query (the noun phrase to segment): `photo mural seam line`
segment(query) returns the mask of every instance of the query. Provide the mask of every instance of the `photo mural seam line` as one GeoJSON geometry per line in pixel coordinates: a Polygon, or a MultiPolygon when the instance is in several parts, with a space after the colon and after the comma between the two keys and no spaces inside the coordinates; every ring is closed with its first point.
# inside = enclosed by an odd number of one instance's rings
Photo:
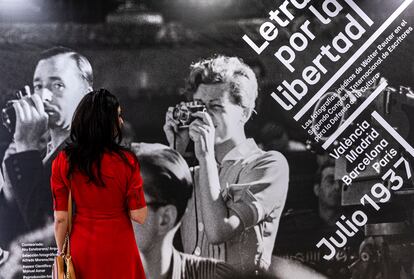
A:
{"type": "Polygon", "coordinates": [[[410,155],[414,157],[414,149],[398,132],[394,130],[394,129],[384,118],[379,115],[377,111],[373,111],[371,115],[379,124],[381,124],[384,129],[395,139],[396,139],[399,144],[401,144],[410,155]]]}
{"type": "Polygon", "coordinates": [[[368,98],[361,104],[345,122],[334,132],[322,146],[325,150],[344,132],[347,127],[367,108],[369,104],[371,104],[380,93],[387,87],[388,83],[386,82],[382,82],[368,98]]]}
{"type": "Polygon", "coordinates": [[[390,25],[394,22],[394,21],[409,5],[414,0],[407,0],[402,3],[390,17],[377,29],[374,33],[354,54],[325,84],[301,109],[294,117],[296,121],[300,120],[303,116],[322,96],[340,77],[371,45],[386,29],[390,25]]]}

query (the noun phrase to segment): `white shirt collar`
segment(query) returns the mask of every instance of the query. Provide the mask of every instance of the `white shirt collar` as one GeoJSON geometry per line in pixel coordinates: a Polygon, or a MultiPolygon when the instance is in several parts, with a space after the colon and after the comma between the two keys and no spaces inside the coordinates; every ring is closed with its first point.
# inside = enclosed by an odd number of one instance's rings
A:
{"type": "Polygon", "coordinates": [[[232,160],[237,160],[245,158],[254,153],[259,149],[256,143],[253,138],[248,138],[250,139],[247,139],[243,142],[239,144],[229,151],[224,157],[221,163],[225,161],[232,160]]]}

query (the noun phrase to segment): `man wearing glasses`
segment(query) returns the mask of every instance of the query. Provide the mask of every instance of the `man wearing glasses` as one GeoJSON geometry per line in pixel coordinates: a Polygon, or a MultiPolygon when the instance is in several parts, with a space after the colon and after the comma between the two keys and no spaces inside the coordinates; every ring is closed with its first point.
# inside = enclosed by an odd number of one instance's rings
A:
{"type": "Polygon", "coordinates": [[[226,263],[216,260],[203,258],[179,252],[173,247],[174,236],[181,223],[181,219],[186,209],[188,201],[191,196],[193,187],[190,171],[188,165],[179,153],[165,146],[155,144],[134,144],[133,149],[139,159],[141,173],[144,183],[143,187],[148,208],[148,215],[145,225],[134,224],[137,242],[140,250],[147,279],[158,279],[163,278],[180,279],[185,278],[200,279],[223,278],[231,273],[232,269],[226,263]]]}

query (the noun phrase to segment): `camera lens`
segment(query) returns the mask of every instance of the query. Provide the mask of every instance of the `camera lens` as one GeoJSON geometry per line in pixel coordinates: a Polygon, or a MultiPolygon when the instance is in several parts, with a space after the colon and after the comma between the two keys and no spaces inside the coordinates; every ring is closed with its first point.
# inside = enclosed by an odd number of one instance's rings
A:
{"type": "Polygon", "coordinates": [[[10,132],[15,132],[13,131],[15,127],[16,119],[14,108],[13,109],[12,103],[7,103],[5,108],[2,109],[1,114],[1,120],[4,127],[10,132]]]}
{"type": "Polygon", "coordinates": [[[178,120],[179,120],[180,116],[180,109],[177,107],[175,107],[173,111],[173,119],[178,120]]]}
{"type": "Polygon", "coordinates": [[[190,112],[189,111],[185,109],[185,110],[183,109],[182,111],[181,109],[180,120],[185,123],[189,120],[190,116],[190,112]]]}

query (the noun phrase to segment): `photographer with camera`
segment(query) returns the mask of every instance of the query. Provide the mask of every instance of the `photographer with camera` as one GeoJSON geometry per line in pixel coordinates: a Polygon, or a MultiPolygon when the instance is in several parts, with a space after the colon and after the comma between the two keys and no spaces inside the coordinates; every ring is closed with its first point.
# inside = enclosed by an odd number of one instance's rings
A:
{"type": "MultiPolygon", "coordinates": [[[[286,160],[281,153],[274,151],[265,152],[258,148],[254,140],[246,138],[244,128],[254,109],[258,89],[256,77],[251,69],[239,59],[235,57],[218,56],[213,58],[200,61],[192,65],[186,88],[194,100],[205,105],[205,111],[192,112],[193,121],[186,128],[181,118],[176,117],[183,114],[171,107],[167,111],[164,129],[169,145],[181,153],[185,152],[190,139],[194,142],[195,155],[199,164],[193,171],[194,191],[182,223],[181,234],[183,240],[184,252],[224,260],[235,268],[242,271],[253,270],[257,272],[268,269],[281,214],[285,203],[288,187],[289,168],[286,160]]],[[[190,103],[187,107],[195,107],[190,103]]]]}
{"type": "Polygon", "coordinates": [[[54,47],[43,52],[35,69],[33,80],[34,91],[32,95],[29,86],[25,87],[26,95],[17,100],[11,101],[14,109],[16,122],[13,140],[6,153],[3,163],[3,171],[5,178],[4,186],[0,195],[0,227],[9,229],[1,231],[0,244],[4,248],[9,246],[12,240],[21,235],[45,226],[46,222],[52,220],[53,214],[50,189],[50,183],[51,163],[56,155],[63,147],[65,141],[69,136],[71,119],[78,104],[84,95],[92,89],[92,69],[88,60],[83,56],[70,49],[62,47],[54,47]],[[42,140],[46,134],[50,133],[50,139],[45,154],[40,149],[42,140]]]}

